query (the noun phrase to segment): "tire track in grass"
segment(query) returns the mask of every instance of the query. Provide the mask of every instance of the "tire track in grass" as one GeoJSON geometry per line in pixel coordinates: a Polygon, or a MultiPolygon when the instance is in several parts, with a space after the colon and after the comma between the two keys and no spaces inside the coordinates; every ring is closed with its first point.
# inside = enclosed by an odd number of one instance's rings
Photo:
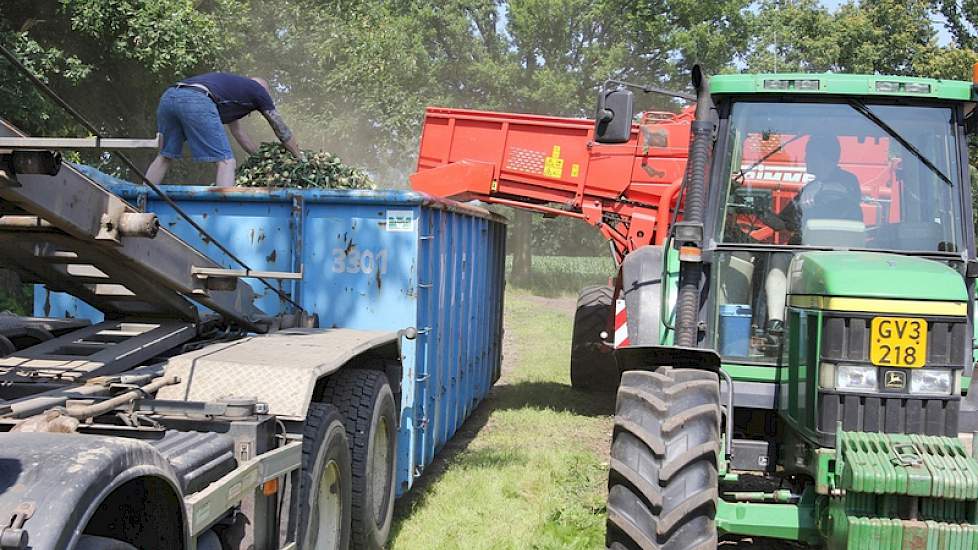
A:
{"type": "Polygon", "coordinates": [[[504,366],[500,381],[413,488],[396,506],[390,548],[401,550],[437,548],[481,549],[534,548],[588,549],[603,547],[607,457],[612,421],[613,397],[600,398],[571,389],[568,370],[573,299],[542,301],[519,291],[506,294],[504,353],[504,366]]]}

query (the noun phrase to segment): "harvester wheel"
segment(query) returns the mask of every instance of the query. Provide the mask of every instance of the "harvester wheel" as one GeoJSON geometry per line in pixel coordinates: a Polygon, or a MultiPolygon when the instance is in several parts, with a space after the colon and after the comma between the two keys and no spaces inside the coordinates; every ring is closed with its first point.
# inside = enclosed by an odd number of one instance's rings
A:
{"type": "Polygon", "coordinates": [[[296,541],[303,550],[342,550],[348,548],[350,539],[351,489],[351,462],[345,429],[340,413],[334,406],[320,403],[312,403],[307,413],[303,431],[302,458],[298,496],[298,527],[296,541]]]}
{"type": "Polygon", "coordinates": [[[618,385],[620,377],[615,360],[607,345],[602,342],[601,333],[612,329],[611,324],[613,290],[605,285],[585,287],[580,293],[577,302],[573,328],[570,368],[571,385],[575,388],[587,391],[614,392],[618,385]]]}
{"type": "Polygon", "coordinates": [[[385,374],[381,371],[362,369],[341,370],[329,378],[321,398],[339,408],[345,426],[352,459],[352,533],[350,548],[354,550],[379,550],[385,547],[392,523],[395,485],[395,472],[397,413],[393,394],[385,374]]]}
{"type": "Polygon", "coordinates": [[[606,544],[612,549],[701,550],[717,548],[717,535],[714,521],[718,496],[718,475],[717,464],[720,445],[720,412],[718,379],[715,373],[700,370],[663,367],[654,372],[632,371],[624,373],[618,393],[610,466],[606,544]]]}

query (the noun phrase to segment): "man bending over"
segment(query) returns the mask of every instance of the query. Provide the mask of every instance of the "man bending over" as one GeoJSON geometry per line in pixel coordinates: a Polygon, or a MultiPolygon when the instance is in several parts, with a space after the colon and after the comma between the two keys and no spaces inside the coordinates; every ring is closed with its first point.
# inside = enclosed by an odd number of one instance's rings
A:
{"type": "Polygon", "coordinates": [[[301,154],[294,136],[275,108],[267,82],[259,78],[250,78],[228,73],[212,72],[185,79],[168,88],[161,97],[157,112],[158,131],[163,137],[163,145],[158,155],[148,168],[146,178],[155,184],[161,183],[173,159],[181,159],[184,142],[188,143],[193,161],[217,163],[216,183],[218,187],[232,187],[234,180],[236,163],[223,125],[227,125],[242,149],[251,154],[257,150],[257,146],[240,123],[241,119],[254,111],[259,111],[265,118],[278,138],[293,155],[301,159],[301,154]]]}

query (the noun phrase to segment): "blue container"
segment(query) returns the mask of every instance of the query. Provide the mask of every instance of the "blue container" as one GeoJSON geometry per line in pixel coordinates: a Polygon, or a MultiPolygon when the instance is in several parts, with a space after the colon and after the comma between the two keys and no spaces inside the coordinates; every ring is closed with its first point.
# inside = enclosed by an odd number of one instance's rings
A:
{"type": "Polygon", "coordinates": [[[736,304],[724,304],[719,306],[719,350],[722,357],[748,357],[749,349],[752,315],[752,311],[750,305],[736,304]]]}
{"type": "MultiPolygon", "coordinates": [[[[505,226],[498,217],[484,210],[405,191],[217,189],[211,187],[166,186],[166,191],[190,216],[254,270],[303,271],[303,280],[280,282],[282,288],[307,311],[319,314],[320,326],[392,331],[416,326],[419,337],[404,346],[401,413],[397,465],[398,495],[410,488],[414,478],[452,436],[500,376],[505,226]]],[[[161,225],[226,267],[239,268],[212,244],[203,241],[194,229],[146,187],[100,179],[105,186],[134,205],[158,214],[161,225]]],[[[35,293],[35,314],[101,319],[100,313],[78,299],[37,286],[35,293]]],[[[287,303],[259,283],[251,282],[260,297],[256,304],[269,314],[287,310],[287,303]]]]}

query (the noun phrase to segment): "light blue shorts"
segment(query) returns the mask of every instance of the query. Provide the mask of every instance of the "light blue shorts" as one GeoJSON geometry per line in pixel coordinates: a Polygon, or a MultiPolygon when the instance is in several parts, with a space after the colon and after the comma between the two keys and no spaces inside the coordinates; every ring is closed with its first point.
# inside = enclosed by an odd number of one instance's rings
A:
{"type": "Polygon", "coordinates": [[[192,89],[171,87],[166,90],[160,100],[157,113],[158,132],[163,135],[163,146],[160,152],[161,156],[172,159],[178,159],[182,157],[184,142],[188,143],[193,160],[203,162],[215,162],[234,158],[231,147],[216,105],[207,94],[192,89]]]}

